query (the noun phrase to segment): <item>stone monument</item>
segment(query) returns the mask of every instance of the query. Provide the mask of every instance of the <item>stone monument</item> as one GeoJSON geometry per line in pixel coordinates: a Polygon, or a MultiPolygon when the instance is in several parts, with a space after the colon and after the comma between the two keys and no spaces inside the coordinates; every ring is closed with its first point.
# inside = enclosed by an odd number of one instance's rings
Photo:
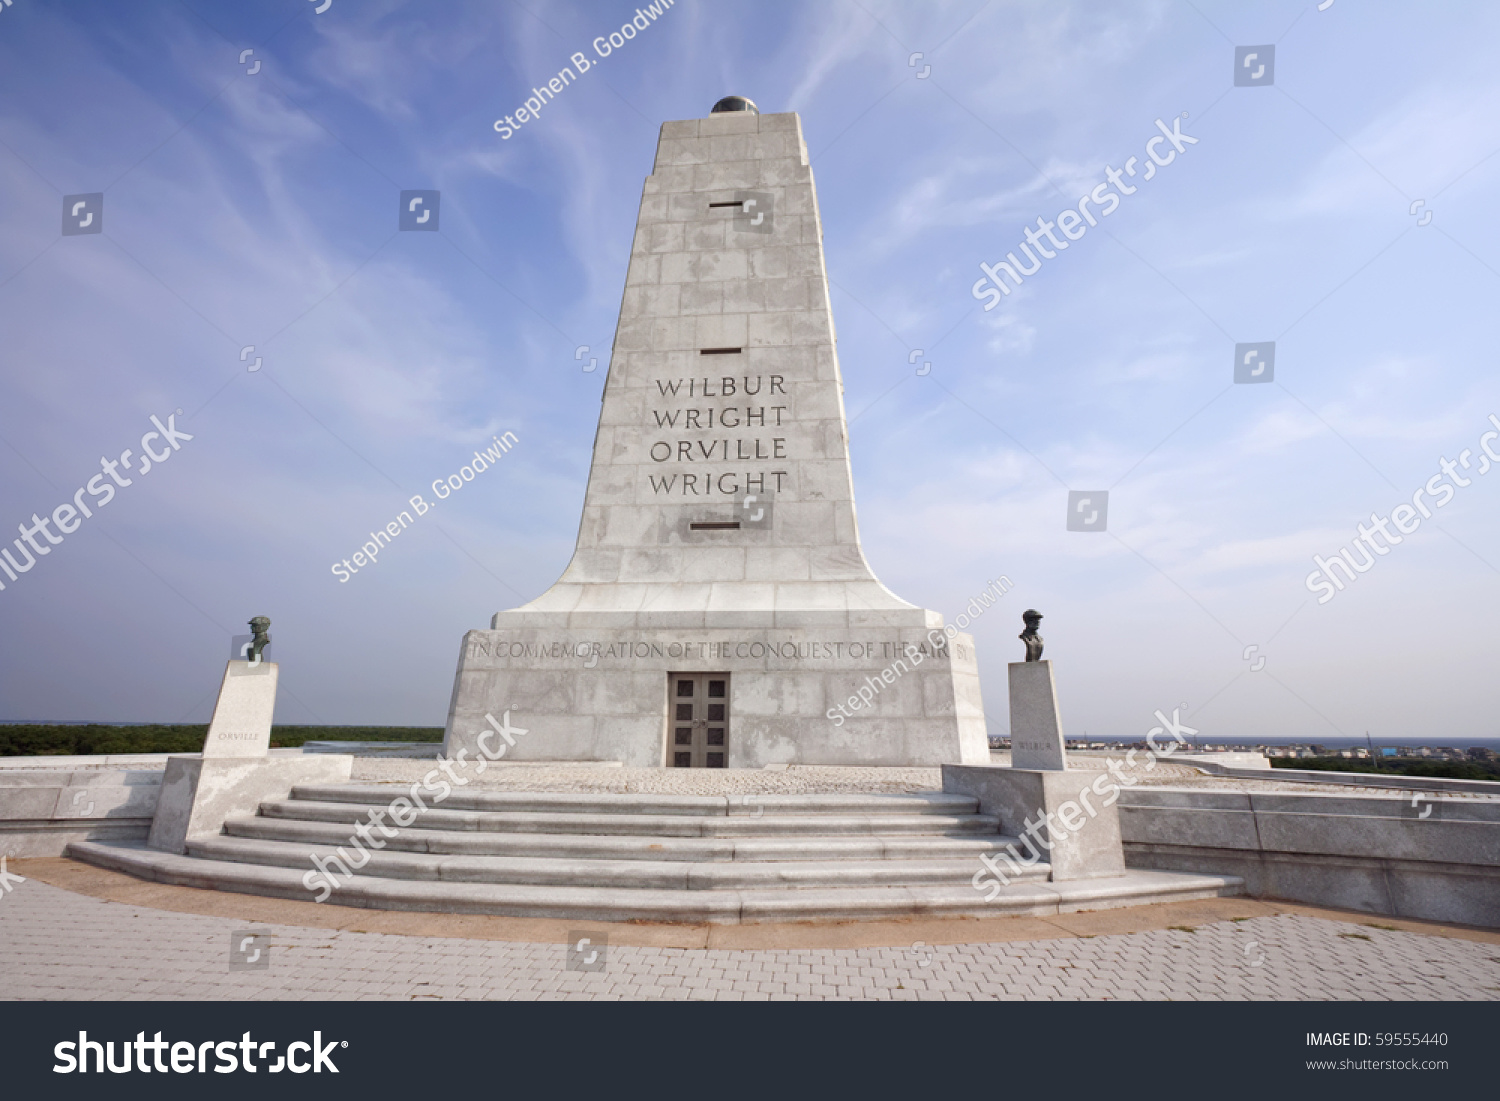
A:
{"type": "Polygon", "coordinates": [[[619,761],[631,766],[758,767],[775,764],[912,765],[989,760],[972,639],[885,589],[865,561],[858,538],[840,376],[814,183],[796,113],[761,115],[749,100],[729,96],[706,118],[664,123],[640,205],[575,552],[560,580],[538,598],[465,635],[446,730],[445,753],[474,752],[488,713],[519,712],[533,732],[512,758],[619,761]]]}
{"type": "Polygon", "coordinates": [[[256,617],[250,621],[253,639],[245,649],[252,660],[229,660],[201,755],[169,755],[147,845],[152,848],[182,854],[190,839],[218,834],[227,816],[254,813],[262,800],[285,796],[295,784],[348,781],[354,759],[349,755],[270,757],[269,748],[279,673],[278,664],[262,660],[268,643],[269,618],[256,617]]]}

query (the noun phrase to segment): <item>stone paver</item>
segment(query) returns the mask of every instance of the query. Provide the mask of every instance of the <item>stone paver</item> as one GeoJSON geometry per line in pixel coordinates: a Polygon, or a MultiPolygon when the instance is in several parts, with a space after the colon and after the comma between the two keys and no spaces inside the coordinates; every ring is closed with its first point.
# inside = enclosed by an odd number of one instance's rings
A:
{"type": "Polygon", "coordinates": [[[1031,999],[1494,1000],[1500,997],[1500,945],[1292,914],[1210,923],[1195,928],[998,943],[838,949],[689,949],[609,945],[605,972],[567,971],[563,945],[326,930],[154,909],[82,895],[29,879],[0,897],[0,999],[106,999],[416,999],[571,1000],[620,999],[810,1000],[868,998],[907,1000],[1031,999]],[[272,934],[271,963],[266,970],[229,971],[230,934],[251,929],[272,934]]]}

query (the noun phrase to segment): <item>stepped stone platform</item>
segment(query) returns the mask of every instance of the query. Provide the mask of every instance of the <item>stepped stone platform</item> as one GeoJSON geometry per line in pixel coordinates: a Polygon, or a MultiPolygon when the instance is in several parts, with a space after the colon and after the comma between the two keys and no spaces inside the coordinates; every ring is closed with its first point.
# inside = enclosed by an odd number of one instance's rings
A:
{"type": "Polygon", "coordinates": [[[320,863],[339,857],[352,869],[326,900],[333,904],[376,909],[660,923],[743,923],[1053,914],[1241,894],[1243,884],[1236,877],[1143,871],[1112,878],[1050,882],[1050,866],[1038,861],[990,900],[972,884],[985,854],[999,854],[1015,839],[1000,835],[998,820],[978,813],[975,799],[941,792],[705,795],[459,790],[389,836],[367,825],[406,789],[393,785],[355,783],[297,786],[288,798],[263,802],[257,815],[229,819],[219,836],[191,840],[184,855],[159,852],[131,842],[73,842],[66,852],[76,859],[162,883],[310,901],[318,889],[303,880],[320,863]],[[376,851],[359,851],[350,841],[358,821],[385,845],[376,851]]]}

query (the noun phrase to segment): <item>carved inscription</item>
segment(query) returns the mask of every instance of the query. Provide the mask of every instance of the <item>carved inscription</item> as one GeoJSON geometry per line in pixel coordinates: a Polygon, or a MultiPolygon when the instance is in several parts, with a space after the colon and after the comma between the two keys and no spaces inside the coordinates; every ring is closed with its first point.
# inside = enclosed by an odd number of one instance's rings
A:
{"type": "Polygon", "coordinates": [[[874,662],[884,663],[903,655],[909,645],[926,657],[947,658],[951,650],[960,662],[968,660],[968,648],[961,643],[950,642],[941,630],[932,632],[926,640],[912,643],[896,640],[865,640],[796,641],[769,639],[725,639],[717,641],[647,642],[638,640],[598,641],[569,640],[521,642],[475,633],[465,641],[465,661],[481,658],[533,661],[544,659],[590,662],[589,667],[646,662],[664,658],[721,661],[732,659],[837,662],[847,662],[862,666],[874,662]]]}
{"type": "Polygon", "coordinates": [[[786,435],[776,431],[791,423],[784,375],[758,375],[654,379],[660,406],[652,410],[658,432],[671,429],[681,434],[654,440],[647,451],[653,464],[662,464],[661,472],[647,474],[655,495],[734,496],[744,493],[782,493],[791,474],[788,469],[772,469],[770,465],[789,459],[786,435]],[[732,469],[722,469],[733,464],[755,464],[732,469]]]}

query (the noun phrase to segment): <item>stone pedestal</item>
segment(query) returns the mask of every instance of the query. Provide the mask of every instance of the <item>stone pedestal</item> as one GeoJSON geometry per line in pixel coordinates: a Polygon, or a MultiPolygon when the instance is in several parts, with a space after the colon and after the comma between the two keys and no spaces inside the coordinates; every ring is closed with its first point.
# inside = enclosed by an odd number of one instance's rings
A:
{"type": "Polygon", "coordinates": [[[194,756],[169,756],[148,841],[149,848],[182,854],[188,840],[218,835],[227,817],[255,814],[261,801],[285,798],[295,785],[346,782],[351,778],[353,755],[319,755],[300,757],[205,758],[194,756]]]}
{"type": "Polygon", "coordinates": [[[254,814],[263,800],[285,798],[296,784],[342,782],[351,779],[352,755],[268,757],[278,681],[278,666],[274,663],[231,660],[227,665],[202,754],[168,757],[148,841],[149,848],[182,854],[189,839],[218,835],[227,817],[254,814]]]}
{"type": "Polygon", "coordinates": [[[668,675],[728,671],[730,695],[726,767],[759,768],[775,764],[884,765],[939,765],[946,762],[984,763],[990,758],[971,638],[916,626],[851,625],[847,616],[828,616],[821,626],[775,627],[768,611],[760,623],[735,627],[533,628],[471,633],[466,637],[444,751],[451,757],[462,747],[478,755],[477,737],[491,728],[484,716],[508,711],[531,732],[507,753],[514,760],[607,760],[633,767],[670,766],[668,675]]]}
{"type": "Polygon", "coordinates": [[[231,660],[227,664],[214,712],[202,753],[203,758],[231,757],[236,758],[267,756],[273,720],[279,672],[277,663],[231,660]]]}
{"type": "MultiPolygon", "coordinates": [[[[1051,864],[1051,880],[1058,881],[1123,876],[1125,869],[1118,811],[1119,789],[1108,772],[1087,770],[1041,770],[945,764],[942,769],[944,792],[968,795],[978,799],[981,813],[998,817],[1002,834],[1018,837],[1029,834],[1044,860],[1051,864]]],[[[1035,850],[1019,844],[1020,853],[1030,856],[1035,850]]]]}
{"type": "Polygon", "coordinates": [[[1064,739],[1060,722],[1055,683],[1050,661],[1010,663],[1008,669],[1012,769],[1062,770],[1067,768],[1064,739]]]}

